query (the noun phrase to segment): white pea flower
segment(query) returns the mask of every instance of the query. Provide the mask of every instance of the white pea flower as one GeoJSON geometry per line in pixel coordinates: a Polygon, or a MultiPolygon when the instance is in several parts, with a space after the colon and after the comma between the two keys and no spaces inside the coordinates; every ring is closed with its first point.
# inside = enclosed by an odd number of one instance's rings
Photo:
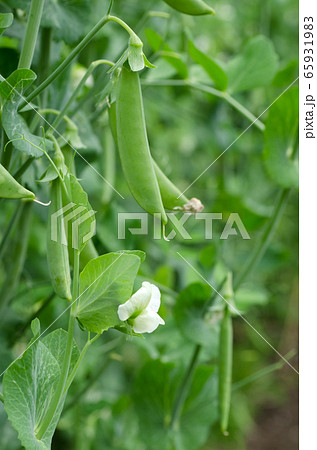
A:
{"type": "Polygon", "coordinates": [[[128,321],[135,333],[152,333],[160,324],[165,325],[164,321],[157,313],[160,307],[161,295],[158,287],[148,282],[143,282],[141,288],[131,296],[131,298],[123,304],[119,305],[118,310],[118,315],[121,321],[128,321]]]}

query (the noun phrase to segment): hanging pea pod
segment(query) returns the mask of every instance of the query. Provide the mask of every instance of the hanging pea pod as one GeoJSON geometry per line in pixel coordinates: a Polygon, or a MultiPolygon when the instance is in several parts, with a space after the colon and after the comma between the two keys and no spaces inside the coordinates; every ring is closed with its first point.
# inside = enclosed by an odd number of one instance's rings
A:
{"type": "MultiPolygon", "coordinates": [[[[58,177],[52,181],[51,188],[51,202],[49,212],[47,234],[47,255],[48,267],[53,289],[59,297],[71,300],[71,282],[68,252],[67,241],[65,232],[62,195],[63,181],[58,177]]],[[[65,171],[64,159],[60,149],[56,148],[54,162],[62,175],[65,171]]]]}
{"type": "Polygon", "coordinates": [[[200,0],[164,0],[165,2],[166,3],[174,9],[185,14],[192,15],[207,15],[209,14],[214,15],[215,11],[207,4],[204,1],[200,0]]]}
{"type": "Polygon", "coordinates": [[[167,219],[163,205],[161,196],[150,152],[146,130],[142,96],[138,72],[133,72],[125,67],[122,67],[118,82],[117,91],[116,109],[117,127],[117,137],[119,153],[124,174],[132,194],[136,200],[144,210],[151,214],[160,214],[163,224],[167,224],[167,219]]]}
{"type": "MultiPolygon", "coordinates": [[[[165,209],[177,211],[181,211],[193,213],[198,213],[203,210],[203,206],[199,199],[193,198],[189,200],[181,192],[163,172],[159,167],[156,162],[152,159],[153,164],[155,173],[159,187],[163,204],[165,209]]],[[[112,134],[115,142],[118,147],[117,131],[116,114],[116,107],[114,101],[109,107],[109,121],[112,134]]]]}
{"type": "Polygon", "coordinates": [[[232,278],[232,274],[229,272],[224,288],[224,298],[227,303],[226,303],[220,329],[219,354],[219,379],[218,392],[219,402],[220,424],[220,428],[223,433],[227,434],[229,418],[231,398],[232,367],[233,345],[233,334],[232,319],[229,304],[233,304],[232,278]]]}
{"type": "Polygon", "coordinates": [[[18,183],[6,169],[0,164],[0,198],[15,199],[23,199],[21,198],[33,200],[35,199],[35,194],[28,190],[18,183]]]}
{"type": "MultiPolygon", "coordinates": [[[[114,191],[113,187],[115,183],[116,171],[116,161],[115,154],[116,152],[114,139],[108,125],[106,132],[103,137],[102,141],[104,149],[103,150],[103,154],[101,160],[101,171],[104,178],[108,182],[103,182],[102,187],[101,200],[103,205],[109,205],[111,199],[114,191]]],[[[108,113],[108,123],[111,128],[110,121],[110,116],[108,113]]]]}
{"type": "Polygon", "coordinates": [[[233,332],[232,327],[232,320],[228,306],[226,305],[221,325],[220,335],[219,358],[219,401],[220,423],[221,430],[225,435],[227,432],[229,419],[231,396],[232,361],[233,332]]]}

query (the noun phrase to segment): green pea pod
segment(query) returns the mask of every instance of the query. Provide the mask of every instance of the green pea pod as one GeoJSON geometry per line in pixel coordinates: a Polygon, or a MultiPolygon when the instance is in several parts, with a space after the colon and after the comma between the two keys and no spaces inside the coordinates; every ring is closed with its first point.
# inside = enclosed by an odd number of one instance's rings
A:
{"type": "Polygon", "coordinates": [[[208,5],[203,1],[201,0],[164,0],[165,2],[166,3],[174,9],[185,14],[192,15],[207,15],[209,14],[214,15],[215,11],[208,5]]]}
{"type": "Polygon", "coordinates": [[[117,135],[118,147],[124,174],[132,194],[136,200],[144,210],[151,214],[160,214],[163,224],[167,224],[167,219],[163,205],[160,191],[155,172],[149,147],[146,129],[142,96],[138,72],[133,72],[125,67],[123,67],[118,80],[116,105],[117,135]]]}
{"type": "Polygon", "coordinates": [[[22,198],[34,200],[35,198],[35,194],[28,190],[18,183],[6,169],[0,164],[0,198],[15,199],[22,199],[22,198]]]}
{"type": "MultiPolygon", "coordinates": [[[[203,205],[199,200],[195,198],[188,200],[181,192],[163,172],[159,167],[156,162],[152,159],[152,161],[154,168],[161,195],[162,201],[165,209],[183,211],[195,213],[199,212],[203,209],[203,205]]],[[[117,146],[118,146],[115,101],[109,106],[109,118],[110,128],[115,142],[117,146]]]]}
{"type": "Polygon", "coordinates": [[[169,179],[163,172],[159,167],[155,161],[153,160],[154,167],[162,198],[163,204],[166,209],[177,211],[181,211],[193,213],[197,213],[202,211],[203,206],[199,199],[193,198],[189,200],[186,197],[169,179]]]}
{"type": "Polygon", "coordinates": [[[71,282],[67,242],[65,232],[63,214],[59,214],[63,208],[62,195],[62,181],[58,178],[52,181],[51,190],[51,204],[49,210],[49,214],[47,238],[47,258],[49,271],[52,284],[54,290],[59,297],[71,300],[71,282]]]}
{"type": "Polygon", "coordinates": [[[219,356],[219,389],[218,393],[219,399],[220,427],[223,434],[227,434],[228,423],[229,419],[231,395],[232,365],[233,341],[232,319],[230,313],[228,305],[226,305],[220,331],[219,356]]]}

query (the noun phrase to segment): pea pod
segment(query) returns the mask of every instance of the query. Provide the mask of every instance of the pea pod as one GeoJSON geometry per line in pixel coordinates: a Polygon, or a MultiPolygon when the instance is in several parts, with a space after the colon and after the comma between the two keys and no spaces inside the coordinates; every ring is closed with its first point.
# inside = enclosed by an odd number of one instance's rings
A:
{"type": "Polygon", "coordinates": [[[226,305],[220,331],[219,356],[219,385],[218,390],[219,402],[220,424],[221,431],[225,434],[227,434],[228,423],[229,419],[231,395],[232,365],[233,332],[232,325],[232,320],[228,304],[226,305]]]}
{"type": "MultiPolygon", "coordinates": [[[[185,195],[181,193],[181,192],[163,172],[159,167],[156,162],[152,159],[153,164],[155,173],[159,187],[162,200],[165,209],[183,211],[195,213],[200,212],[203,208],[203,206],[199,199],[193,198],[189,201],[185,195]]],[[[115,103],[112,103],[109,108],[109,121],[112,134],[115,142],[118,147],[116,113],[115,103]]]]}
{"type": "Polygon", "coordinates": [[[162,198],[164,206],[167,209],[177,211],[177,210],[186,212],[197,213],[203,210],[203,206],[199,199],[193,198],[189,200],[186,197],[169,179],[163,172],[159,167],[155,161],[153,160],[154,167],[162,198]]]}
{"type": "Polygon", "coordinates": [[[138,72],[133,72],[125,67],[123,67],[119,76],[117,91],[116,109],[117,129],[117,137],[119,153],[124,174],[132,194],[136,200],[144,210],[151,214],[161,214],[161,220],[165,224],[167,220],[152,160],[147,136],[140,83],[138,72]]]}
{"type": "Polygon", "coordinates": [[[215,13],[213,9],[207,4],[204,1],[200,0],[164,0],[165,2],[166,3],[174,9],[185,14],[192,15],[206,15],[210,14],[214,15],[215,13]]]}
{"type": "Polygon", "coordinates": [[[34,200],[35,198],[35,194],[28,190],[18,183],[6,169],[0,164],[0,198],[15,199],[22,199],[22,198],[34,200]]]}
{"type": "Polygon", "coordinates": [[[68,249],[66,242],[63,214],[60,213],[63,207],[62,196],[62,182],[59,177],[52,181],[51,190],[51,204],[49,210],[49,214],[47,238],[47,257],[49,272],[53,288],[56,293],[59,297],[71,300],[71,281],[69,264],[68,249]]]}

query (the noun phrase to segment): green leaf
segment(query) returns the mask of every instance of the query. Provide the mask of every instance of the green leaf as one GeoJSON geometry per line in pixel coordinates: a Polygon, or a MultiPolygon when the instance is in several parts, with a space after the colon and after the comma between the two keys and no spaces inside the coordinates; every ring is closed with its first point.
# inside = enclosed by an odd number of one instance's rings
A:
{"type": "Polygon", "coordinates": [[[76,315],[82,325],[89,331],[97,333],[101,333],[111,327],[117,326],[121,324],[117,312],[118,306],[128,300],[131,296],[135,277],[138,271],[141,260],[136,254],[119,253],[110,253],[94,259],[87,263],[80,275],[79,284],[79,302],[76,315]]]}
{"type": "Polygon", "coordinates": [[[297,139],[299,106],[298,95],[298,87],[293,87],[286,92],[270,107],[265,126],[264,139],[265,143],[263,152],[264,164],[268,174],[272,180],[278,185],[286,188],[298,186],[298,178],[299,174],[298,167],[298,162],[292,159],[294,152],[294,145],[297,139]]]}
{"type": "Polygon", "coordinates": [[[188,52],[193,61],[201,66],[206,72],[214,83],[216,88],[220,90],[225,90],[227,86],[228,81],[227,76],[223,69],[215,62],[196,47],[192,41],[188,41],[188,52]]]}
{"type": "Polygon", "coordinates": [[[32,70],[26,69],[16,69],[7,79],[0,83],[0,95],[7,100],[4,103],[2,114],[2,124],[9,139],[14,140],[13,145],[16,149],[35,157],[39,157],[43,156],[43,152],[35,147],[39,147],[48,151],[53,150],[53,145],[51,141],[45,140],[41,137],[35,135],[30,132],[24,119],[18,112],[18,107],[24,90],[33,83],[36,78],[36,74],[32,70]]]}
{"type": "Polygon", "coordinates": [[[18,101],[22,96],[23,91],[35,81],[37,77],[33,71],[29,69],[17,69],[8,76],[5,80],[0,83],[0,95],[6,100],[14,98],[18,101]]]}
{"type": "Polygon", "coordinates": [[[211,345],[217,338],[217,330],[208,315],[206,309],[206,303],[210,300],[212,291],[209,285],[198,283],[192,283],[179,293],[173,312],[176,324],[184,335],[191,341],[197,344],[204,345],[211,345]]]}
{"type": "Polygon", "coordinates": [[[148,41],[153,50],[156,52],[172,66],[174,67],[182,78],[188,78],[188,73],[187,66],[182,59],[181,55],[173,51],[169,45],[163,41],[163,38],[155,31],[151,29],[146,29],[145,34],[148,41]]]}
{"type": "Polygon", "coordinates": [[[0,37],[4,31],[9,27],[10,27],[13,21],[13,14],[11,13],[0,13],[0,37]]]}
{"type": "Polygon", "coordinates": [[[228,91],[231,93],[244,91],[267,85],[271,82],[278,68],[278,58],[271,41],[267,38],[260,35],[249,40],[243,49],[241,53],[230,61],[226,70],[228,77],[228,91]]]}
{"type": "Polygon", "coordinates": [[[273,86],[281,88],[285,86],[289,86],[298,76],[299,70],[298,59],[295,59],[288,62],[287,63],[282,69],[277,72],[272,82],[273,86]]]}
{"type": "Polygon", "coordinates": [[[69,250],[74,249],[82,250],[89,239],[91,239],[95,232],[95,212],[91,207],[86,193],[81,186],[77,179],[73,174],[69,174],[66,179],[66,183],[68,198],[63,198],[63,203],[66,207],[71,201],[73,208],[72,212],[64,216],[64,220],[66,227],[69,250]]]}
{"type": "Polygon", "coordinates": [[[36,147],[47,150],[47,152],[53,150],[53,145],[51,141],[39,137],[31,133],[23,117],[17,112],[18,103],[7,100],[3,106],[2,119],[2,125],[9,139],[13,141],[13,146],[18,150],[36,158],[43,156],[43,152],[36,147]]]}
{"type": "Polygon", "coordinates": [[[115,253],[122,254],[131,255],[135,255],[139,257],[142,263],[144,261],[146,257],[146,253],[140,250],[119,250],[115,253]]]}
{"type": "MultiPolygon", "coordinates": [[[[13,426],[17,431],[22,445],[28,450],[49,450],[51,447],[51,442],[62,408],[61,404],[46,432],[40,442],[35,435],[35,430],[39,424],[44,412],[47,408],[56,387],[60,373],[67,341],[67,333],[63,330],[56,330],[44,338],[42,342],[38,340],[31,345],[20,358],[11,365],[4,376],[3,387],[5,402],[5,409],[13,426]]],[[[74,342],[71,366],[72,368],[79,356],[79,350],[74,342]]]]}
{"type": "Polygon", "coordinates": [[[186,450],[194,450],[201,447],[208,437],[209,428],[217,419],[217,408],[216,404],[217,394],[217,381],[213,367],[199,366],[195,371],[190,389],[181,414],[179,423],[172,434],[170,431],[170,425],[175,397],[183,373],[171,363],[163,363],[157,360],[149,362],[143,366],[136,379],[133,395],[135,407],[139,418],[140,433],[149,448],[157,448],[158,442],[160,450],[174,448],[186,450]]]}
{"type": "MultiPolygon", "coordinates": [[[[56,39],[62,39],[69,43],[73,43],[79,39],[86,31],[87,21],[90,17],[90,4],[89,0],[45,0],[41,22],[41,26],[55,29],[54,38],[56,39]]],[[[29,12],[31,0],[8,0],[7,3],[12,7],[21,9],[27,12],[29,12]]]]}

